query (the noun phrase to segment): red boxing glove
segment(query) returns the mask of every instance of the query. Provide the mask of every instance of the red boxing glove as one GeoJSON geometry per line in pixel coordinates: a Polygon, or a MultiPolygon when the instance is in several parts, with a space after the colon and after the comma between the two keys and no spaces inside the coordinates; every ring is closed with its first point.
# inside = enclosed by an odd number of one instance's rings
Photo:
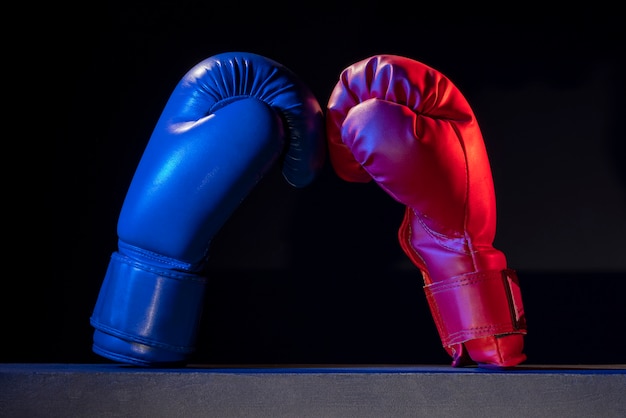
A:
{"type": "Polygon", "coordinates": [[[402,249],[423,274],[426,296],[443,345],[452,358],[452,366],[457,367],[477,364],[482,367],[502,368],[515,366],[527,359],[522,349],[526,326],[520,289],[515,271],[508,268],[505,255],[493,247],[496,225],[495,195],[491,170],[479,125],[466,99],[451,81],[439,72],[419,62],[401,56],[379,55],[357,62],[344,70],[329,99],[326,126],[331,164],[339,177],[350,182],[369,182],[372,178],[393,198],[407,207],[398,235],[402,249]]]}

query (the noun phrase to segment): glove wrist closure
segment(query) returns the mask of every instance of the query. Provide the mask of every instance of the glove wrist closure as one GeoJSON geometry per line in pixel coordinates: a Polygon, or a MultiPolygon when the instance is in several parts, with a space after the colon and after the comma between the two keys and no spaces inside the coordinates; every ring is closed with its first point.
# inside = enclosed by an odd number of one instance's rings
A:
{"type": "Polygon", "coordinates": [[[462,343],[469,340],[497,335],[512,334],[526,334],[526,324],[520,288],[516,272],[510,269],[475,272],[458,276],[442,281],[429,284],[424,287],[428,303],[444,347],[462,343]]]}
{"type": "Polygon", "coordinates": [[[171,270],[154,268],[115,251],[112,256],[90,323],[95,329],[93,351],[110,359],[138,365],[171,364],[184,363],[195,348],[196,330],[201,316],[206,285],[206,278],[193,274],[171,270]]]}

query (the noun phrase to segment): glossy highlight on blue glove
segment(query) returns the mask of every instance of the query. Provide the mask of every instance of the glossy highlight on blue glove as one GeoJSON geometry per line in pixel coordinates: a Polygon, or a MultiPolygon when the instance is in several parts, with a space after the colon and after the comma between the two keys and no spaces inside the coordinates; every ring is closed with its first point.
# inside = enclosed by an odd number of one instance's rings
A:
{"type": "Polygon", "coordinates": [[[268,58],[248,52],[230,52],[212,56],[195,65],[178,83],[165,106],[135,172],[122,207],[117,226],[118,248],[112,255],[91,319],[91,324],[95,329],[92,349],[97,354],[117,362],[143,366],[173,367],[185,365],[195,349],[195,340],[205,298],[206,280],[202,273],[212,239],[232,213],[273,165],[280,163],[284,179],[293,187],[304,187],[313,182],[325,163],[325,145],[323,112],[313,93],[290,69],[268,58]]]}

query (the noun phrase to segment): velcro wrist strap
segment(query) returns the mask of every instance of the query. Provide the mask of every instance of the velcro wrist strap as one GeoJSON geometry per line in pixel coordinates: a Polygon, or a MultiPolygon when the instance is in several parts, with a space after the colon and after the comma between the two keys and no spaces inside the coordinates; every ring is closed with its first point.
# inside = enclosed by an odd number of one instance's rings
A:
{"type": "Polygon", "coordinates": [[[473,339],[496,335],[516,333],[526,334],[526,324],[520,288],[516,272],[510,269],[469,273],[443,281],[430,284],[424,287],[429,306],[444,346],[449,346],[473,339]]]}
{"type": "Polygon", "coordinates": [[[151,267],[115,252],[112,256],[90,323],[98,330],[132,343],[138,343],[168,351],[185,354],[193,352],[197,327],[201,316],[207,278],[193,274],[151,267]]]}

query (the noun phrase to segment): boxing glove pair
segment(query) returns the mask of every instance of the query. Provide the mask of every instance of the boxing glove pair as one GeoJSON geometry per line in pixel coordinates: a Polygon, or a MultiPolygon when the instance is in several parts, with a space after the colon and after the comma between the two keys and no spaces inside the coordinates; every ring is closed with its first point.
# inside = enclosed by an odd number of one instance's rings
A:
{"type": "Polygon", "coordinates": [[[495,232],[495,198],[488,159],[475,115],[457,88],[441,73],[419,62],[400,56],[378,55],[346,67],[332,93],[325,114],[314,95],[286,66],[256,54],[238,52],[215,55],[194,66],[177,85],[158,121],[134,175],[118,220],[118,249],[113,253],[90,321],[94,329],[93,352],[115,361],[142,366],[184,366],[194,351],[196,332],[202,311],[207,278],[203,274],[212,237],[273,164],[281,163],[283,176],[291,186],[304,187],[313,182],[323,166],[328,151],[336,175],[349,182],[377,182],[391,197],[407,207],[398,235],[402,249],[422,273],[427,299],[445,350],[452,356],[452,366],[512,367],[525,360],[522,341],[526,330],[521,294],[515,271],[508,268],[505,256],[492,245],[495,232]]]}

